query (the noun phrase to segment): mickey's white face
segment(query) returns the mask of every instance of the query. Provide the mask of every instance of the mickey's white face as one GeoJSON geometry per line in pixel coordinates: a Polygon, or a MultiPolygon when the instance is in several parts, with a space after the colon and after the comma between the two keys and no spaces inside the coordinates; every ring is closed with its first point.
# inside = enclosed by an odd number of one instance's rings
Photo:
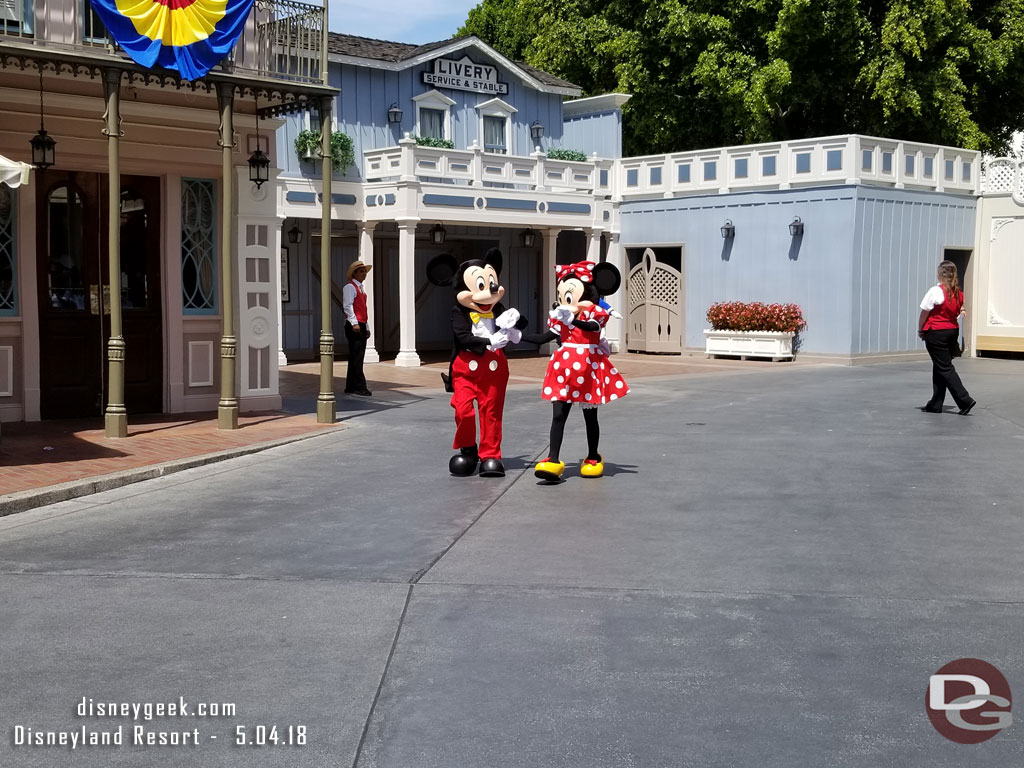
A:
{"type": "Polygon", "coordinates": [[[582,300],[585,292],[585,287],[583,282],[579,279],[575,277],[570,277],[557,283],[556,290],[557,294],[556,298],[559,305],[567,307],[571,309],[574,315],[579,314],[580,310],[594,306],[592,302],[582,300]]]}
{"type": "Polygon", "coordinates": [[[457,301],[463,306],[478,312],[484,312],[488,311],[501,300],[505,292],[505,288],[498,283],[498,275],[493,266],[489,265],[468,267],[463,274],[463,281],[467,288],[457,293],[457,301]]]}

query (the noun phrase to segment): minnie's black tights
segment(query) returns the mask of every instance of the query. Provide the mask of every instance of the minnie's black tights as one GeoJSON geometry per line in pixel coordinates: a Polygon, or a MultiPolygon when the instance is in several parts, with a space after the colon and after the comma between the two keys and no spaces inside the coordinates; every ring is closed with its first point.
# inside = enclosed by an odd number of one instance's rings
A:
{"type": "MultiPolygon", "coordinates": [[[[570,402],[556,401],[552,403],[553,409],[553,414],[550,432],[550,449],[549,458],[553,461],[558,462],[566,422],[572,406],[570,402]]],[[[584,408],[583,413],[586,426],[588,446],[588,460],[599,460],[598,446],[600,435],[600,430],[597,413],[597,408],[584,408]]]]}

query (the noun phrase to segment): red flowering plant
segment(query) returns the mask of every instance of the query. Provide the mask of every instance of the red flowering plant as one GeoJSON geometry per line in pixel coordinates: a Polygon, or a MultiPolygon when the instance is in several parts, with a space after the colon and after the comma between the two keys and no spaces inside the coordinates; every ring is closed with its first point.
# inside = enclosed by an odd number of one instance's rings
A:
{"type": "Polygon", "coordinates": [[[807,327],[800,308],[797,304],[766,304],[759,302],[719,302],[712,305],[707,313],[707,318],[714,330],[786,332],[798,333],[807,327]]]}

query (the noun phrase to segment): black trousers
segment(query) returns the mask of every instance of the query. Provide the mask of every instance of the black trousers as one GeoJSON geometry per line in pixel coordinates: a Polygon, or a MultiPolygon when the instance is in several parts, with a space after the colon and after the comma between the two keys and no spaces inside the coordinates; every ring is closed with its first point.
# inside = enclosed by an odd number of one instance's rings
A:
{"type": "Polygon", "coordinates": [[[367,388],[366,381],[363,371],[363,366],[369,333],[364,324],[360,324],[360,331],[355,331],[351,323],[346,320],[345,327],[345,333],[349,349],[349,356],[347,368],[345,392],[364,392],[367,388]]]}
{"type": "Polygon", "coordinates": [[[971,399],[953,365],[951,352],[953,345],[958,343],[959,329],[926,330],[923,335],[927,350],[933,364],[932,371],[933,394],[931,400],[926,404],[931,408],[941,408],[947,388],[951,394],[958,407],[963,408],[971,399]]]}

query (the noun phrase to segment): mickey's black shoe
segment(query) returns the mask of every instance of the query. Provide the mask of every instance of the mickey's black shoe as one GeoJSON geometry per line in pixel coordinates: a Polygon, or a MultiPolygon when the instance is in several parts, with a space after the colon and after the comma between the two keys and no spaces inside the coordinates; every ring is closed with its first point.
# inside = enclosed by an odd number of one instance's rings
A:
{"type": "Polygon", "coordinates": [[[488,458],[482,462],[480,474],[483,477],[505,477],[505,470],[501,461],[495,458],[488,458]]]}
{"type": "Polygon", "coordinates": [[[450,459],[449,466],[449,470],[452,475],[459,476],[467,476],[472,475],[475,471],[479,460],[477,448],[475,445],[461,448],[460,453],[455,455],[450,459]]]}

